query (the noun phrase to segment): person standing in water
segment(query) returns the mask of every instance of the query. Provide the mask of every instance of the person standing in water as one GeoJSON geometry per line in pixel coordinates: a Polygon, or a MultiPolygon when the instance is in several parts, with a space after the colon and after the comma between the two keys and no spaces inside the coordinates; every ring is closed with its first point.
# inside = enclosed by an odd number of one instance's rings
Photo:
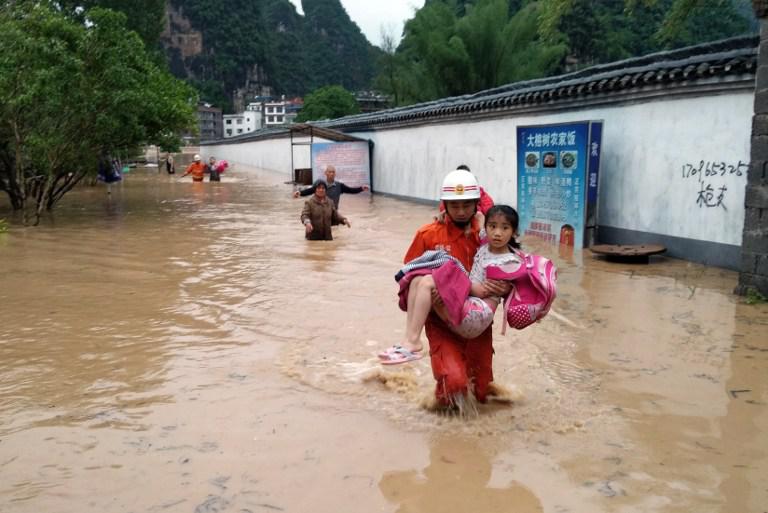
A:
{"type": "Polygon", "coordinates": [[[220,182],[220,175],[217,162],[214,156],[209,157],[208,167],[209,181],[212,182],[220,182]]]}
{"type": "MultiPolygon", "coordinates": [[[[523,260],[514,252],[521,247],[515,238],[519,224],[519,216],[512,207],[505,205],[497,205],[490,208],[485,219],[485,227],[487,242],[478,248],[469,277],[471,283],[468,296],[461,307],[461,318],[459,324],[454,325],[449,322],[447,311],[438,306],[434,306],[436,312],[448,325],[453,332],[466,339],[471,339],[479,336],[491,325],[497,308],[503,298],[490,293],[486,273],[487,266],[500,266],[511,263],[521,265],[523,260]]],[[[391,365],[416,360],[422,358],[420,335],[429,314],[433,307],[433,297],[439,294],[433,275],[427,273],[419,276],[420,280],[413,291],[408,291],[405,341],[379,354],[382,364],[391,365]]],[[[403,271],[405,277],[410,268],[406,267],[403,271]]],[[[457,297],[450,300],[457,301],[457,297]]]]}
{"type": "Polygon", "coordinates": [[[174,159],[172,154],[168,153],[166,160],[166,170],[169,175],[171,174],[175,174],[175,166],[174,159]]]}
{"type": "Polygon", "coordinates": [[[182,178],[186,176],[191,174],[194,182],[203,182],[206,166],[206,165],[202,163],[200,155],[194,155],[193,161],[187,168],[185,172],[182,176],[182,178]]]}
{"type": "MultiPolygon", "coordinates": [[[[342,193],[357,194],[369,190],[369,186],[365,185],[358,187],[351,187],[341,182],[335,180],[336,170],[333,165],[327,165],[324,172],[326,178],[325,181],[327,190],[326,194],[333,202],[336,208],[339,208],[340,197],[342,193]]],[[[310,187],[293,193],[294,198],[301,196],[308,196],[315,193],[315,186],[314,184],[310,187]]],[[[315,184],[319,182],[315,181],[315,184]]]]}
{"type": "MultiPolygon", "coordinates": [[[[486,402],[489,391],[489,384],[493,380],[492,365],[493,350],[491,325],[478,336],[468,339],[456,334],[443,319],[439,317],[433,307],[429,311],[424,325],[429,346],[433,376],[436,380],[435,397],[440,407],[459,405],[471,391],[479,402],[486,402]]],[[[472,269],[476,252],[481,245],[479,224],[474,219],[480,197],[479,186],[476,179],[469,171],[456,170],[447,174],[442,185],[440,198],[446,204],[446,218],[444,222],[435,221],[419,228],[405,256],[404,263],[421,256],[425,251],[442,249],[462,263],[465,269],[472,269]]],[[[487,280],[483,283],[488,295],[498,297],[508,294],[511,289],[510,283],[494,280],[487,280]]],[[[432,296],[433,284],[419,276],[411,281],[409,295],[416,293],[419,298],[418,287],[425,287],[432,296]]],[[[393,346],[383,353],[382,359],[391,358],[385,353],[398,353],[406,344],[393,346]]],[[[421,352],[420,340],[405,348],[412,353],[421,352]]]]}
{"type": "Polygon", "coordinates": [[[322,180],[318,180],[312,185],[315,193],[310,199],[306,200],[300,218],[305,227],[305,235],[307,240],[333,240],[331,228],[332,225],[345,224],[349,227],[352,227],[347,218],[339,214],[334,204],[328,197],[326,191],[326,184],[322,180]]]}

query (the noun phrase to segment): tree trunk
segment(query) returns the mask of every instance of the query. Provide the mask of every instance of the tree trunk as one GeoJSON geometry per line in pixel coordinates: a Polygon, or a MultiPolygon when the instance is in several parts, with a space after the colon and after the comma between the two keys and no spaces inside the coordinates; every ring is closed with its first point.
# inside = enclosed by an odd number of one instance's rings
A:
{"type": "Polygon", "coordinates": [[[50,211],[62,197],[79,183],[88,174],[84,170],[76,173],[64,175],[60,175],[54,182],[46,200],[46,209],[50,211]],[[60,178],[63,178],[63,182],[59,184],[60,178]]]}
{"type": "MultiPolygon", "coordinates": [[[[24,172],[22,148],[23,142],[21,134],[18,125],[15,121],[13,122],[15,149],[15,172],[12,176],[10,186],[11,192],[9,193],[11,197],[13,207],[17,210],[24,210],[26,205],[26,177],[24,172]]],[[[24,218],[25,225],[27,220],[25,213],[24,218]]]]}
{"type": "Polygon", "coordinates": [[[49,175],[45,181],[43,186],[39,190],[37,198],[37,202],[35,210],[35,219],[34,226],[40,225],[39,224],[41,216],[43,210],[46,206],[53,187],[54,177],[49,175]]]}

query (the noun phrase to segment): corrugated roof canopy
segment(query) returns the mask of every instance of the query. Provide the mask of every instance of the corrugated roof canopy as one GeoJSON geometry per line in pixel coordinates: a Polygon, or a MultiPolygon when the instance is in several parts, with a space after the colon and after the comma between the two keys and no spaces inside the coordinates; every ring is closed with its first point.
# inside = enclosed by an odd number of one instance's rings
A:
{"type": "Polygon", "coordinates": [[[290,126],[290,132],[294,135],[299,134],[312,137],[314,136],[333,141],[340,142],[345,142],[366,141],[366,139],[355,137],[333,129],[320,127],[306,123],[301,123],[290,126]]]}

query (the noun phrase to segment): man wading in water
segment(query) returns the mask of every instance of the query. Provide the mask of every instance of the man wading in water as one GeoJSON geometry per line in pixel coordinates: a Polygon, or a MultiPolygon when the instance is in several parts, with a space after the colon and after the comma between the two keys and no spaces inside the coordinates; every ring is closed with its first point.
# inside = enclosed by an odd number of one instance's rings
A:
{"type": "MultiPolygon", "coordinates": [[[[332,200],[336,209],[339,208],[340,197],[342,193],[357,194],[370,189],[366,184],[360,187],[351,187],[341,182],[335,180],[336,170],[333,165],[328,165],[325,169],[326,184],[327,190],[327,197],[332,200]]],[[[294,198],[301,196],[308,196],[315,193],[316,184],[305,189],[293,193],[294,198]]]]}

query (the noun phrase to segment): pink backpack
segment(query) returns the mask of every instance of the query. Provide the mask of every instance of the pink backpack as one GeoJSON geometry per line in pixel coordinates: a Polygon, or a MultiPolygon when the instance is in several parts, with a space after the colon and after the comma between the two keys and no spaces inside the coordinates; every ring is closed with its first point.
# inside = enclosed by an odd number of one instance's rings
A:
{"type": "Polygon", "coordinates": [[[504,333],[507,323],[517,329],[523,329],[546,316],[556,296],[557,269],[550,259],[538,255],[526,254],[518,250],[515,252],[524,260],[522,264],[506,264],[499,266],[489,266],[486,270],[486,278],[513,281],[514,288],[506,298],[504,303],[505,315],[504,333]]]}

